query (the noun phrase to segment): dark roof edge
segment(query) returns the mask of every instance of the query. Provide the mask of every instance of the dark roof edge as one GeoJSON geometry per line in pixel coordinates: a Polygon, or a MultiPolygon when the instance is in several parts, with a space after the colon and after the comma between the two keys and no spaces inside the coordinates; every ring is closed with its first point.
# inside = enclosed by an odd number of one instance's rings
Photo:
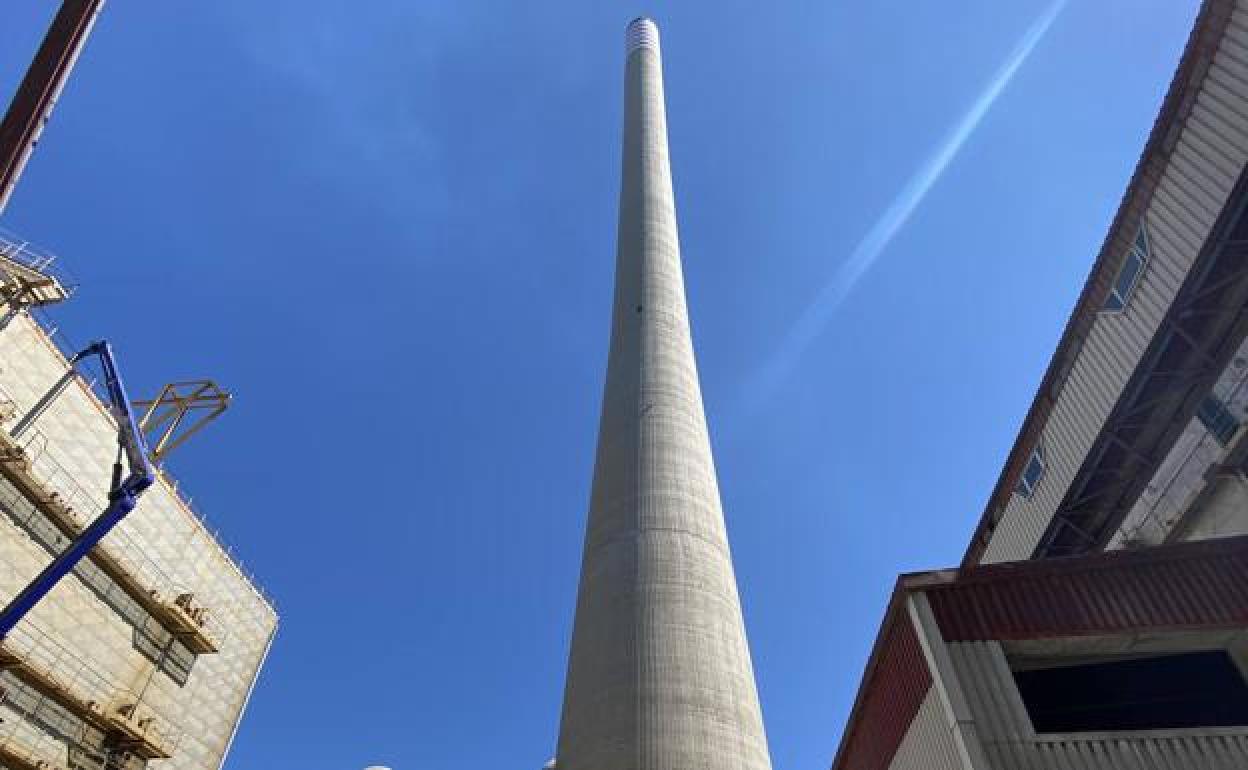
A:
{"type": "Polygon", "coordinates": [[[1235,0],[1204,0],[1161,108],[1110,228],[1025,418],[964,555],[962,566],[975,565],[983,555],[995,524],[993,512],[1004,508],[1031,450],[1048,420],[1061,388],[1104,301],[1130,238],[1120,234],[1133,231],[1151,199],[1158,176],[1149,172],[1168,158],[1177,140],[1179,127],[1190,111],[1200,85],[1229,23],[1235,0]]]}

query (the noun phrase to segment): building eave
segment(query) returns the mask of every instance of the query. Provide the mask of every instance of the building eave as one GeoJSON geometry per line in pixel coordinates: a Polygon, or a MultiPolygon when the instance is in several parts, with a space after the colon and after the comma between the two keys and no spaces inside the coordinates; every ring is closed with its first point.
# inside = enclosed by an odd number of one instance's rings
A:
{"type": "Polygon", "coordinates": [[[982,557],[998,520],[1034,447],[1047,423],[1062,387],[1105,300],[1160,178],[1160,173],[1174,148],[1180,132],[1231,18],[1235,0],[1204,0],[1175,74],[1108,233],[1064,329],[1059,342],[966,550],[961,564],[968,566],[978,563],[982,557]]]}

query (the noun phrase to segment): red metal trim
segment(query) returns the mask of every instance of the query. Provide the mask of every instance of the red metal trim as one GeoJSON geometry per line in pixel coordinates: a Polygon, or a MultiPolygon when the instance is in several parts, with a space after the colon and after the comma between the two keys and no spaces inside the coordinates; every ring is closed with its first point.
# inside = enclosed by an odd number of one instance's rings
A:
{"type": "Polygon", "coordinates": [[[933,681],[906,608],[907,597],[917,592],[926,593],[944,641],[1031,639],[1144,631],[1248,627],[1248,539],[1247,535],[1134,550],[1105,552],[1082,556],[998,564],[902,575],[893,593],[832,766],[833,770],[887,770],[933,681]]]}
{"type": "Polygon", "coordinates": [[[0,212],[2,212],[35,145],[75,62],[88,36],[94,20],[103,6],[104,0],[65,0],[55,17],[32,63],[18,89],[0,125],[0,212]]]}
{"type": "Polygon", "coordinates": [[[1028,639],[1166,630],[1233,628],[1248,627],[1248,536],[1131,551],[1102,553],[1084,557],[1015,563],[963,569],[954,582],[926,588],[926,593],[945,641],[1028,639]]]}
{"type": "Polygon", "coordinates": [[[932,680],[917,635],[903,602],[905,592],[897,589],[885,625],[878,638],[862,682],[855,705],[833,765],[833,770],[886,770],[926,696],[932,680]]]}

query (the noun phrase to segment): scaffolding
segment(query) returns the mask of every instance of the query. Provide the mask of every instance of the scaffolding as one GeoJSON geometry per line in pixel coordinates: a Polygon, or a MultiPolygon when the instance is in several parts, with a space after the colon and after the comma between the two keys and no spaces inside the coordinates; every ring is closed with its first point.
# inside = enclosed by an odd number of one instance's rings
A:
{"type": "Polygon", "coordinates": [[[74,286],[56,264],[55,256],[34,246],[10,232],[0,229],[0,304],[11,310],[57,303],[69,298],[74,286]]]}
{"type": "Polygon", "coordinates": [[[87,754],[109,753],[115,757],[110,763],[125,765],[129,756],[144,760],[172,758],[183,738],[183,730],[143,702],[141,695],[100,674],[97,668],[58,643],[49,633],[27,621],[0,643],[0,669],[29,687],[34,695],[20,702],[5,692],[3,706],[19,713],[24,719],[0,722],[0,762],[35,768],[51,768],[71,748],[87,754]],[[37,729],[35,725],[51,725],[55,729],[37,729]],[[67,725],[66,714],[74,720],[67,725]]]}
{"type": "Polygon", "coordinates": [[[182,740],[182,730],[146,705],[140,695],[100,674],[94,665],[78,656],[56,641],[49,633],[30,623],[24,623],[0,643],[0,669],[10,671],[47,698],[105,734],[108,745],[127,751],[145,759],[170,758],[182,740]]]}
{"type": "MultiPolygon", "coordinates": [[[[113,668],[93,650],[70,639],[59,640],[83,657],[76,657],[30,623],[46,623],[46,617],[25,619],[0,648],[0,768],[11,770],[141,770],[148,762],[196,752],[197,735],[182,743],[182,730],[149,707],[169,694],[165,684],[137,693],[105,678],[113,668]],[[74,720],[78,735],[59,727],[74,720]]],[[[147,529],[152,523],[141,517],[110,532],[74,569],[75,590],[87,589],[134,629],[132,647],[154,667],[145,676],[164,674],[182,688],[188,685],[197,656],[218,653],[237,632],[240,645],[252,644],[248,632],[234,627],[253,618],[237,618],[238,603],[210,594],[196,575],[223,567],[239,575],[265,606],[273,603],[165,470],[158,468],[159,500],[148,501],[161,516],[169,503],[181,509],[192,526],[183,541],[160,548],[147,529]],[[212,561],[201,567],[171,566],[171,559],[193,559],[192,552],[212,561]],[[222,553],[219,565],[214,548],[222,553]]],[[[79,439],[61,431],[59,421],[29,421],[23,431],[14,430],[38,396],[0,386],[0,517],[52,555],[62,552],[105,508],[107,492],[101,466],[83,462],[71,452],[79,439]]],[[[75,347],[34,307],[0,306],[0,336],[30,325],[56,351],[75,347]]],[[[91,372],[67,380],[94,401],[102,419],[109,419],[91,372]]],[[[29,249],[25,258],[32,269],[47,268],[51,260],[41,262],[29,249]]]]}
{"type": "MultiPolygon", "coordinates": [[[[217,653],[227,633],[224,624],[205,607],[197,603],[192,589],[176,582],[161,569],[143,546],[121,530],[114,530],[88,557],[163,627],[196,654],[217,653]]],[[[32,430],[19,442],[0,429],[0,474],[62,533],[67,543],[79,535],[104,510],[99,491],[87,491],[56,457],[46,437],[39,430],[32,430]]]]}

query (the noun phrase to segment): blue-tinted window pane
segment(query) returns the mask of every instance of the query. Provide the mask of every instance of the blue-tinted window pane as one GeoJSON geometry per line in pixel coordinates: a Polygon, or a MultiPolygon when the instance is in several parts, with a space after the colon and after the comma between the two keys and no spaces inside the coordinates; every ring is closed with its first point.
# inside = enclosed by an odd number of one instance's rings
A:
{"type": "Polygon", "coordinates": [[[1147,258],[1149,255],[1149,250],[1146,232],[1142,225],[1137,233],[1135,241],[1135,248],[1143,258],[1147,258]]]}
{"type": "Polygon", "coordinates": [[[1211,393],[1202,402],[1197,412],[1197,416],[1209,431],[1223,446],[1227,445],[1239,428],[1239,422],[1222,401],[1211,393]]]}
{"type": "Polygon", "coordinates": [[[1026,497],[1030,497],[1044,474],[1045,468],[1043,453],[1042,449],[1037,448],[1032,454],[1019,481],[1017,489],[1018,493],[1026,497]]]}
{"type": "Polygon", "coordinates": [[[1128,255],[1121,268],[1114,286],[1115,292],[1125,301],[1130,297],[1143,266],[1143,259],[1134,251],[1128,255]]]}
{"type": "Polygon", "coordinates": [[[1105,302],[1104,309],[1112,311],[1122,310],[1129,302],[1144,268],[1149,252],[1146,232],[1142,226],[1138,232],[1132,247],[1124,260],[1115,279],[1113,287],[1105,302]]]}

